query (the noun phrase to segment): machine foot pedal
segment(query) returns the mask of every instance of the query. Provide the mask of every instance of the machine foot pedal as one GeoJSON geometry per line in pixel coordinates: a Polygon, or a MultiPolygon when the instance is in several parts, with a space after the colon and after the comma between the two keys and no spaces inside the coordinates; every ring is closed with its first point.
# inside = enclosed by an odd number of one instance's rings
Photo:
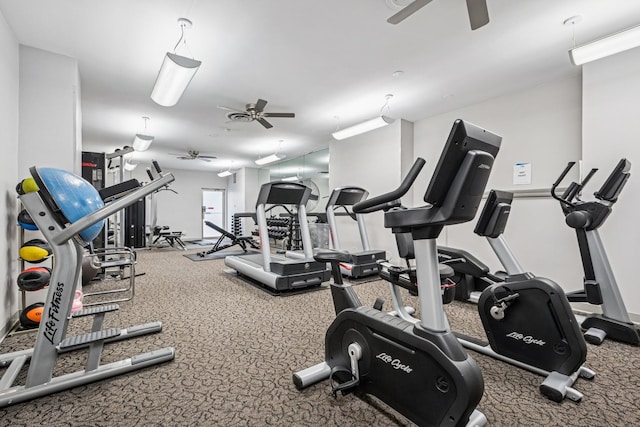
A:
{"type": "Polygon", "coordinates": [[[120,330],[116,328],[109,328],[111,329],[102,330],[68,338],[64,340],[59,344],[58,349],[61,350],[70,349],[68,348],[83,346],[89,344],[93,342],[103,341],[120,335],[120,330]]]}
{"type": "Polygon", "coordinates": [[[92,316],[97,314],[111,312],[119,310],[119,306],[116,304],[110,304],[106,305],[95,306],[83,309],[83,310],[72,313],[71,317],[76,318],[88,316],[92,316]]]}

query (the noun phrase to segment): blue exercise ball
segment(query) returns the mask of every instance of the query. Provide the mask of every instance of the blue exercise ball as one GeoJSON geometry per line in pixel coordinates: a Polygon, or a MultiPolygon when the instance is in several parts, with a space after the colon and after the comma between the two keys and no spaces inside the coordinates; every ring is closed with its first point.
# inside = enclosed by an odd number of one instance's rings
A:
{"type": "MultiPolygon", "coordinates": [[[[81,177],[70,172],[64,170],[53,168],[36,168],[39,179],[45,187],[51,198],[69,223],[73,223],[103,207],[104,203],[97,190],[87,181],[81,177]]],[[[104,220],[101,220],[81,231],[79,235],[86,243],[90,242],[97,237],[104,227],[104,220]]]]}

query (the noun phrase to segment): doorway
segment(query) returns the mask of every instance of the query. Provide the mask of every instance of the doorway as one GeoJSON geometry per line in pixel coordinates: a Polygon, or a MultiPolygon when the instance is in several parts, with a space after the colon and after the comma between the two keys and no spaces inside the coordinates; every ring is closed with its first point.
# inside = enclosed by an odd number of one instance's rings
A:
{"type": "Polygon", "coordinates": [[[220,234],[212,228],[206,225],[205,221],[211,222],[224,229],[226,229],[225,216],[225,189],[202,189],[202,239],[212,238],[216,238],[220,236],[220,234]]]}

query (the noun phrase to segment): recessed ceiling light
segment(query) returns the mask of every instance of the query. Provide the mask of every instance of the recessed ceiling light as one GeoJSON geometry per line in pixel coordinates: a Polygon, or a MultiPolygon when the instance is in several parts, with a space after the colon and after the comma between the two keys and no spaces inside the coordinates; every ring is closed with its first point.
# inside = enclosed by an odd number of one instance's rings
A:
{"type": "Polygon", "coordinates": [[[401,70],[397,70],[392,73],[392,77],[397,78],[401,77],[404,73],[405,72],[401,70]]]}

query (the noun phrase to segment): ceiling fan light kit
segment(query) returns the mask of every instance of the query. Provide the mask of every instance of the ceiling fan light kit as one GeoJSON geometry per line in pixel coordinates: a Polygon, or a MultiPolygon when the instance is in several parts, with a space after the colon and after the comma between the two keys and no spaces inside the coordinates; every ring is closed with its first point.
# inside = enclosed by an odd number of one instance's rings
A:
{"type": "Polygon", "coordinates": [[[275,153],[258,159],[254,162],[258,165],[264,165],[272,163],[283,159],[286,158],[286,155],[278,153],[275,153]]]}
{"type": "Polygon", "coordinates": [[[133,147],[135,151],[146,151],[150,146],[154,139],[154,137],[152,136],[141,134],[136,134],[133,141],[133,147]]]}
{"type": "Polygon", "coordinates": [[[341,140],[373,130],[379,128],[386,126],[394,122],[395,120],[386,116],[382,115],[381,116],[368,120],[338,131],[332,133],[333,138],[337,140],[341,140]]]}
{"type": "MultiPolygon", "coordinates": [[[[174,53],[167,52],[162,63],[151,94],[151,99],[159,105],[167,107],[174,106],[182,96],[201,64],[201,61],[176,54],[174,49],[174,53]]],[[[176,46],[176,49],[184,37],[184,29],[191,27],[192,23],[187,19],[181,17],[178,21],[182,31],[182,35],[176,46]]]]}
{"type": "Polygon", "coordinates": [[[570,59],[572,64],[577,66],[640,46],[640,25],[627,29],[604,37],[583,45],[574,48],[569,50],[570,59]]]}

